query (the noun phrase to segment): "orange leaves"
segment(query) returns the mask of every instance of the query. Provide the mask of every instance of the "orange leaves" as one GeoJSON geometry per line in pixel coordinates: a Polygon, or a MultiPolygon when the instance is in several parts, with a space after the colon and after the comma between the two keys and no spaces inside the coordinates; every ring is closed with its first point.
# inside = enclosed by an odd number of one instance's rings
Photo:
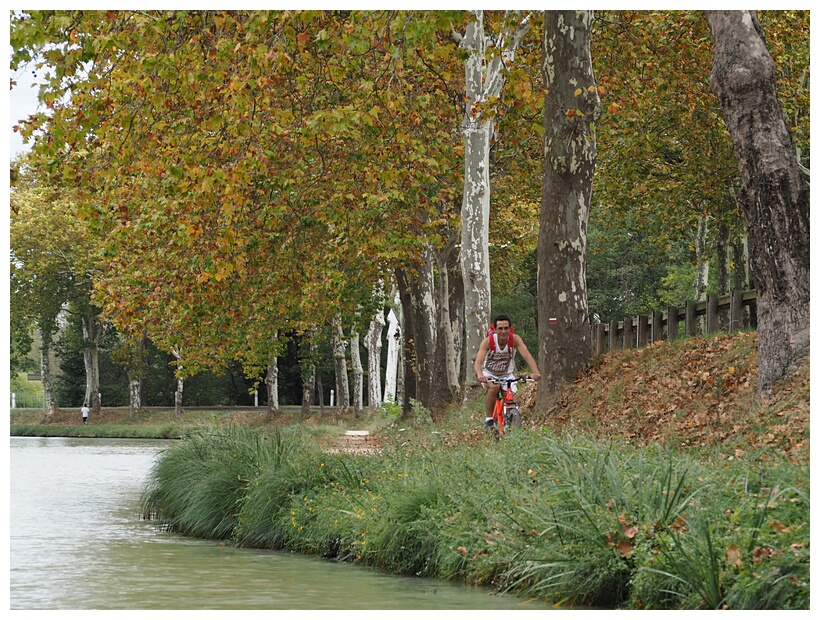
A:
{"type": "MultiPolygon", "coordinates": [[[[589,425],[607,434],[614,432],[640,445],[654,441],[665,442],[672,436],[676,442],[733,444],[738,441],[790,451],[805,451],[809,444],[802,439],[809,418],[808,395],[808,376],[796,375],[794,381],[783,386],[784,396],[766,405],[758,416],[749,416],[750,401],[753,397],[753,378],[757,371],[754,333],[693,339],[677,349],[666,343],[640,351],[621,351],[608,354],[601,363],[565,389],[558,407],[563,411],[571,411],[572,424],[589,425]]],[[[543,422],[556,429],[570,422],[565,415],[544,416],[543,422]]]]}
{"type": "Polygon", "coordinates": [[[728,565],[734,567],[738,567],[742,566],[742,562],[741,551],[736,543],[732,543],[726,550],[726,560],[728,565]]]}
{"type": "Polygon", "coordinates": [[[622,557],[627,557],[631,555],[633,549],[631,541],[625,540],[618,543],[615,547],[616,549],[622,557]]]}
{"type": "Polygon", "coordinates": [[[771,557],[775,554],[775,550],[771,547],[767,546],[757,546],[752,551],[752,562],[755,566],[761,563],[766,559],[771,557]]]}
{"type": "Polygon", "coordinates": [[[310,40],[310,34],[307,32],[300,32],[297,36],[297,40],[300,45],[306,45],[310,40]]]}
{"type": "Polygon", "coordinates": [[[638,531],[638,526],[628,525],[625,515],[619,515],[618,519],[621,526],[622,532],[625,537],[629,539],[634,538],[638,531]]]}

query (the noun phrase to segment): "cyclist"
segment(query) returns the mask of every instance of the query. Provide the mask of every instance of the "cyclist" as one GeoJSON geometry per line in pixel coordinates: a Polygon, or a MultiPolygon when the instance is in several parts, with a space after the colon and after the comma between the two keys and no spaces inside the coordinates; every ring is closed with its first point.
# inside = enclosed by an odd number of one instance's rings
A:
{"type": "Polygon", "coordinates": [[[498,315],[493,322],[494,332],[484,339],[481,344],[474,364],[474,368],[479,382],[482,386],[487,388],[484,429],[491,429],[494,423],[493,412],[500,387],[500,381],[514,378],[516,351],[519,352],[530,368],[532,378],[536,381],[540,379],[540,374],[535,361],[520,336],[514,334],[510,337],[512,326],[511,319],[505,315],[498,315]],[[491,380],[496,383],[487,383],[491,380]]]}

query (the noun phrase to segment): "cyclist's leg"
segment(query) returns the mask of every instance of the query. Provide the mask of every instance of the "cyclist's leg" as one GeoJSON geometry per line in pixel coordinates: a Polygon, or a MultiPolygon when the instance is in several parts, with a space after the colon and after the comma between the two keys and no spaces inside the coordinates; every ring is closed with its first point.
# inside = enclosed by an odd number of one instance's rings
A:
{"type": "MultiPolygon", "coordinates": [[[[497,405],[497,396],[500,386],[498,383],[488,383],[486,384],[487,390],[485,405],[485,419],[484,428],[489,430],[493,425],[494,412],[497,405]]],[[[496,378],[488,374],[489,378],[495,380],[496,378]]]]}

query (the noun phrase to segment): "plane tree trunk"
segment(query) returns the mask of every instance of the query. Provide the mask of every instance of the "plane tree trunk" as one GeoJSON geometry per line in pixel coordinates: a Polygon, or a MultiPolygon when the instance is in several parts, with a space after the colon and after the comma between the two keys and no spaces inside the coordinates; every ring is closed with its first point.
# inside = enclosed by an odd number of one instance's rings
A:
{"type": "Polygon", "coordinates": [[[757,291],[758,359],[759,369],[757,390],[760,397],[768,395],[775,382],[791,375],[809,355],[810,329],[809,189],[801,173],[796,153],[777,97],[775,64],[766,46],[764,34],[754,11],[706,11],[714,45],[714,61],[710,80],[712,89],[720,101],[726,125],[733,142],[742,182],[739,199],[745,216],[752,273],[757,291]]]}
{"type": "Polygon", "coordinates": [[[601,112],[601,105],[593,74],[590,50],[590,30],[593,19],[592,11],[545,11],[542,71],[546,88],[544,127],[545,169],[539,223],[537,287],[539,324],[538,337],[538,363],[542,376],[538,388],[538,403],[545,408],[564,383],[573,380],[586,365],[592,351],[586,284],[586,259],[587,227],[592,190],[593,175],[597,156],[594,125],[601,112]]]}

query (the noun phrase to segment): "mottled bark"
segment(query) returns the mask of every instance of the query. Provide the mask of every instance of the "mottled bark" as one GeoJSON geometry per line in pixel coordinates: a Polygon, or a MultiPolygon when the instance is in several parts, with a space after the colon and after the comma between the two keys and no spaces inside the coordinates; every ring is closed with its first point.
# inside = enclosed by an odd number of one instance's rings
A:
{"type": "Polygon", "coordinates": [[[359,417],[363,409],[363,367],[361,362],[360,347],[360,335],[352,328],[350,341],[351,361],[351,365],[353,376],[353,396],[352,403],[355,417],[359,417]]]}
{"type": "Polygon", "coordinates": [[[731,286],[731,273],[730,250],[731,241],[729,228],[725,223],[720,223],[718,227],[715,252],[717,265],[717,291],[718,295],[725,295],[729,293],[731,286]]]}
{"type": "Polygon", "coordinates": [[[397,386],[399,355],[399,351],[402,346],[402,337],[399,320],[395,312],[391,309],[388,315],[388,322],[387,337],[388,349],[385,374],[385,385],[383,401],[396,403],[398,391],[397,386]]]}
{"type": "Polygon", "coordinates": [[[433,401],[438,409],[458,399],[461,393],[460,370],[458,364],[460,360],[456,343],[456,330],[460,331],[460,323],[456,323],[452,320],[451,313],[457,301],[451,298],[450,271],[449,259],[455,252],[455,238],[452,238],[445,246],[435,253],[435,257],[438,277],[435,282],[436,292],[437,330],[434,375],[434,386],[433,401]]]}
{"type": "Polygon", "coordinates": [[[336,385],[336,399],[337,409],[339,413],[344,413],[350,408],[350,399],[348,378],[346,356],[346,344],[341,322],[341,316],[337,314],[333,320],[331,330],[331,346],[333,354],[334,362],[336,385]]]}
{"type": "Polygon", "coordinates": [[[44,409],[47,418],[59,412],[59,409],[53,387],[53,379],[51,369],[51,353],[52,335],[50,330],[40,329],[41,343],[41,355],[40,359],[41,381],[43,393],[44,409]]]}
{"type": "Polygon", "coordinates": [[[315,364],[309,363],[307,372],[304,372],[302,380],[302,397],[300,414],[303,419],[309,416],[315,388],[315,378],[316,380],[315,364]]]}
{"type": "Polygon", "coordinates": [[[538,404],[544,407],[567,380],[571,382],[585,366],[592,352],[586,285],[586,259],[587,227],[596,155],[594,123],[600,116],[601,106],[593,74],[590,51],[590,29],[593,19],[592,11],[545,11],[542,71],[546,89],[544,125],[545,129],[544,143],[545,169],[540,216],[537,283],[538,287],[539,341],[538,364],[542,374],[538,391],[538,404]]]}
{"type": "Polygon", "coordinates": [[[92,413],[99,415],[101,406],[100,399],[99,370],[99,353],[98,353],[101,330],[97,317],[92,306],[88,304],[85,308],[82,317],[82,326],[84,342],[83,356],[86,374],[86,389],[85,402],[87,402],[92,413]]]}
{"type": "Polygon", "coordinates": [[[708,219],[704,216],[699,216],[697,228],[694,234],[693,242],[695,250],[696,262],[696,273],[694,285],[694,298],[697,302],[706,300],[707,295],[709,271],[708,244],[707,245],[708,228],[708,219]]]}
{"type": "Polygon", "coordinates": [[[180,364],[181,354],[177,349],[172,352],[177,361],[176,376],[177,374],[177,385],[175,393],[175,411],[174,416],[178,418],[182,415],[184,381],[184,377],[182,374],[182,365],[180,364]]]}
{"type": "Polygon", "coordinates": [[[317,372],[317,363],[318,359],[316,339],[318,329],[314,327],[304,334],[303,347],[306,341],[308,347],[308,351],[306,355],[300,359],[300,373],[302,380],[302,386],[301,415],[303,419],[309,416],[314,399],[314,395],[318,390],[318,401],[320,405],[320,418],[324,415],[323,397],[321,391],[321,382],[320,377],[317,372]]]}
{"type": "Polygon", "coordinates": [[[141,382],[139,376],[134,376],[129,372],[129,391],[130,395],[129,402],[129,422],[134,422],[141,409],[142,405],[140,386],[141,382]]]}
{"type": "MultiPolygon", "coordinates": [[[[405,367],[408,372],[406,379],[409,386],[409,371],[413,372],[415,389],[413,397],[407,392],[408,399],[413,398],[430,410],[437,406],[433,396],[435,383],[439,376],[444,377],[444,370],[436,372],[437,310],[435,300],[435,286],[433,268],[433,251],[427,246],[422,262],[414,264],[411,278],[404,274],[398,282],[405,320],[405,349],[408,356],[405,367]]],[[[405,403],[406,408],[410,403],[405,403]]]]}
{"type": "Polygon", "coordinates": [[[516,49],[529,28],[528,19],[522,19],[513,31],[506,31],[494,39],[484,33],[483,11],[475,11],[475,20],[469,24],[460,44],[470,54],[465,62],[465,94],[466,110],[462,125],[465,145],[461,240],[461,264],[465,309],[464,352],[472,364],[490,320],[491,306],[491,292],[488,248],[490,203],[489,157],[495,127],[494,116],[496,101],[501,93],[509,65],[513,62],[516,49]],[[488,50],[494,47],[497,52],[488,60],[488,50]]]}
{"type": "Polygon", "coordinates": [[[374,315],[370,323],[368,331],[364,340],[364,345],[368,352],[368,405],[371,409],[375,409],[381,405],[381,359],[382,339],[385,323],[383,306],[374,315]]]}
{"type": "Polygon", "coordinates": [[[278,357],[273,355],[267,369],[265,381],[268,396],[267,401],[267,413],[270,416],[279,411],[278,384],[278,357]]]}
{"type": "MultiPolygon", "coordinates": [[[[729,294],[731,287],[731,262],[730,249],[731,245],[730,230],[728,226],[725,222],[719,222],[717,229],[717,235],[715,247],[717,279],[716,280],[718,296],[723,296],[729,294]]],[[[730,322],[730,313],[728,308],[718,309],[719,325],[721,330],[728,330],[730,322]]]]}
{"type": "Polygon", "coordinates": [[[464,288],[459,255],[453,251],[448,257],[446,267],[448,275],[448,284],[447,297],[440,303],[447,303],[449,307],[450,331],[453,341],[451,353],[452,357],[452,364],[455,368],[457,373],[457,383],[460,387],[460,394],[466,398],[467,391],[464,387],[467,381],[467,364],[473,361],[465,363],[464,346],[465,303],[464,298],[464,288]]]}
{"type": "Polygon", "coordinates": [[[324,395],[322,379],[321,378],[321,373],[315,373],[316,381],[316,389],[317,393],[320,412],[320,418],[324,420],[325,412],[324,395]]]}
{"type": "Polygon", "coordinates": [[[415,338],[414,314],[412,310],[412,299],[410,289],[409,279],[404,269],[396,267],[395,274],[402,312],[401,317],[402,343],[400,371],[401,389],[398,393],[402,394],[401,404],[403,416],[408,416],[410,412],[410,401],[417,399],[416,360],[417,351],[415,338]]]}
{"type": "Polygon", "coordinates": [[[752,288],[752,284],[750,272],[748,250],[748,244],[746,235],[733,240],[732,245],[732,261],[734,266],[733,277],[733,288],[737,290],[747,290],[752,288]]]}
{"type": "Polygon", "coordinates": [[[809,190],[801,173],[795,150],[777,97],[775,64],[766,47],[764,35],[754,11],[706,11],[715,49],[710,85],[720,102],[738,162],[742,184],[739,198],[745,216],[752,273],[757,291],[758,355],[758,395],[767,396],[776,381],[786,378],[809,356],[810,328],[809,190]]]}

